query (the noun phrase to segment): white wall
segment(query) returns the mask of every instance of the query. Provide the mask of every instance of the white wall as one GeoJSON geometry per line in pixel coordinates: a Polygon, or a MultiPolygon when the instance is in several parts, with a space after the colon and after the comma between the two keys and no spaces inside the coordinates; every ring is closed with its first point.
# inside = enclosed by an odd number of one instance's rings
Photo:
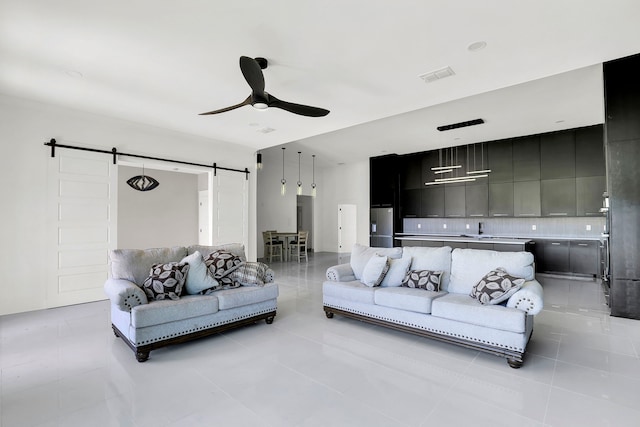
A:
{"type": "Polygon", "coordinates": [[[129,178],[142,174],[141,168],[118,166],[118,248],[142,248],[184,246],[198,243],[198,175],[194,174],[145,169],[145,175],[151,176],[161,184],[152,191],[142,192],[135,190],[126,183],[129,178]]]}
{"type": "MultiPolygon", "coordinates": [[[[0,315],[45,308],[46,300],[45,269],[41,261],[53,255],[46,253],[46,233],[47,165],[50,149],[42,145],[54,137],[60,144],[81,145],[110,150],[114,146],[120,151],[206,163],[216,162],[222,166],[243,169],[255,163],[252,149],[186,134],[87,113],[56,106],[0,95],[0,146],[4,163],[0,169],[0,198],[2,205],[0,212],[0,256],[3,278],[0,282],[0,315]]],[[[250,174],[249,230],[250,237],[247,257],[255,259],[255,183],[255,173],[250,174]]]]}

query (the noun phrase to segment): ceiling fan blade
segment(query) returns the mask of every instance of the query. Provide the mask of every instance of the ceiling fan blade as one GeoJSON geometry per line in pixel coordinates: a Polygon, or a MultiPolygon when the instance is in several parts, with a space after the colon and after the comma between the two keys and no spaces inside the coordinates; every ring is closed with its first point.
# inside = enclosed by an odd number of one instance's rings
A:
{"type": "Polygon", "coordinates": [[[203,113],[198,114],[200,115],[209,115],[221,113],[239,108],[246,105],[251,105],[251,95],[248,97],[242,102],[238,104],[228,107],[221,109],[203,113]]]}
{"type": "Polygon", "coordinates": [[[264,78],[261,67],[255,59],[244,56],[240,56],[240,67],[244,77],[254,93],[264,94],[265,84],[264,78]]]}
{"type": "Polygon", "coordinates": [[[290,112],[296,114],[311,117],[319,117],[326,116],[330,111],[322,108],[292,103],[280,100],[269,94],[269,99],[268,106],[282,109],[290,112]]]}

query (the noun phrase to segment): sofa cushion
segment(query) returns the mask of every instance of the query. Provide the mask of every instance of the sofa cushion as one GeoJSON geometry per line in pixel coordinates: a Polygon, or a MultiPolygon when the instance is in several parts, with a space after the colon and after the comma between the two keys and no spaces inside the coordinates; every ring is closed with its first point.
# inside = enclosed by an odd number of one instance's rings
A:
{"type": "Polygon", "coordinates": [[[447,290],[450,278],[451,266],[451,248],[447,246],[443,247],[404,247],[404,254],[411,257],[413,259],[409,270],[423,270],[442,271],[441,290],[447,290]]]}
{"type": "Polygon", "coordinates": [[[371,257],[376,254],[396,259],[402,257],[402,248],[382,248],[365,246],[355,243],[352,249],[350,260],[350,264],[353,270],[356,279],[361,280],[364,268],[371,257]]]}
{"type": "Polygon", "coordinates": [[[446,294],[446,292],[435,292],[403,287],[392,287],[390,288],[382,288],[376,289],[374,296],[375,304],[387,307],[427,314],[430,314],[432,309],[432,300],[446,294]]]}
{"type": "Polygon", "coordinates": [[[205,259],[213,252],[220,250],[224,250],[233,254],[239,257],[243,260],[246,261],[245,249],[243,244],[239,243],[229,243],[231,244],[226,244],[210,246],[202,245],[192,245],[187,248],[188,255],[198,251],[202,254],[205,259]]]}
{"type": "Polygon", "coordinates": [[[526,314],[524,311],[499,305],[483,305],[477,299],[471,298],[465,294],[449,293],[438,298],[434,299],[432,304],[431,315],[438,317],[495,329],[521,333],[525,332],[525,320],[526,314]]]}
{"type": "Polygon", "coordinates": [[[176,301],[168,300],[158,301],[154,301],[148,304],[136,306],[131,311],[131,322],[133,327],[138,328],[157,325],[205,315],[214,314],[219,310],[218,300],[215,296],[193,295],[186,295],[176,301]]]}
{"type": "Polygon", "coordinates": [[[525,281],[524,279],[515,277],[510,275],[502,268],[497,268],[484,276],[472,289],[470,296],[475,298],[483,304],[498,304],[508,299],[521,288],[525,281]]]}
{"type": "Polygon", "coordinates": [[[210,275],[200,252],[196,251],[181,260],[182,263],[187,263],[190,267],[186,278],[184,290],[189,295],[197,294],[208,289],[215,289],[219,287],[219,283],[210,275]]]}
{"type": "Polygon", "coordinates": [[[388,257],[374,254],[367,263],[362,273],[361,282],[370,287],[379,286],[383,280],[389,268],[389,262],[388,257]]]}
{"type": "Polygon", "coordinates": [[[448,289],[449,292],[469,295],[474,285],[478,283],[483,277],[488,272],[497,268],[502,267],[511,275],[529,280],[534,280],[533,258],[533,254],[526,252],[501,252],[488,250],[466,249],[460,249],[458,248],[453,251],[451,258],[451,278],[448,289]]]}
{"type": "Polygon", "coordinates": [[[182,290],[190,267],[188,263],[180,263],[172,262],[164,264],[154,264],[150,270],[148,278],[143,282],[143,288],[149,300],[163,300],[165,299],[178,300],[182,294],[182,290]]]}
{"type": "Polygon", "coordinates": [[[344,282],[339,282],[325,281],[323,284],[323,295],[342,299],[353,302],[369,304],[374,304],[374,293],[376,288],[370,288],[358,281],[344,282]]]}
{"type": "Polygon", "coordinates": [[[223,290],[219,291],[214,294],[217,298],[219,303],[219,309],[224,310],[275,299],[278,297],[278,286],[274,283],[270,283],[260,287],[240,287],[235,289],[223,290]]]}
{"type": "Polygon", "coordinates": [[[402,258],[398,259],[389,259],[389,269],[385,275],[384,279],[380,285],[382,287],[396,287],[401,286],[402,282],[406,276],[406,275],[409,270],[412,259],[410,256],[403,254],[402,258]]]}
{"type": "Polygon", "coordinates": [[[187,254],[186,248],[182,247],[174,247],[170,248],[155,248],[142,250],[138,249],[116,249],[109,252],[111,278],[128,280],[142,287],[143,283],[148,276],[152,265],[160,263],[177,262],[181,261],[187,254]]]}
{"type": "Polygon", "coordinates": [[[403,281],[402,286],[404,287],[420,289],[438,292],[441,288],[441,281],[443,273],[442,271],[423,270],[410,270],[403,281]]]}

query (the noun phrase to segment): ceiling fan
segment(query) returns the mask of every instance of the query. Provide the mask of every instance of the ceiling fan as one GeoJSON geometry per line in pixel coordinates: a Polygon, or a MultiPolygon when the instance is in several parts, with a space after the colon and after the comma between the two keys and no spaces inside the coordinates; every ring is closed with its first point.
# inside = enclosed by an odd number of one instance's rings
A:
{"type": "Polygon", "coordinates": [[[212,111],[198,114],[201,115],[209,115],[221,113],[239,108],[246,105],[252,105],[254,108],[262,110],[270,107],[279,108],[295,114],[311,117],[319,117],[326,116],[330,111],[322,108],[292,103],[280,100],[265,91],[265,83],[262,69],[267,69],[268,61],[264,58],[250,58],[245,56],[241,56],[239,61],[241,70],[245,79],[253,91],[243,102],[232,106],[212,111]]]}

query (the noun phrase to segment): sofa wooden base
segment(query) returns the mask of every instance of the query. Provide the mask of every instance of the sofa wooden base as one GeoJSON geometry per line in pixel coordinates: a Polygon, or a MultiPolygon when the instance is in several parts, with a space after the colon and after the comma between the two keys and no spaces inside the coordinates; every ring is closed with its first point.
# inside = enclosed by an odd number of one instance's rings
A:
{"type": "Polygon", "coordinates": [[[219,326],[188,334],[175,337],[141,346],[137,346],[130,341],[116,326],[112,324],[113,330],[116,336],[122,338],[125,343],[132,349],[138,362],[144,362],[149,359],[149,353],[153,350],[170,345],[182,343],[219,333],[232,329],[251,324],[264,319],[267,324],[272,324],[277,311],[273,311],[219,326]]]}
{"type": "Polygon", "coordinates": [[[362,315],[331,307],[324,306],[324,310],[327,318],[331,319],[337,314],[373,324],[390,328],[445,342],[480,351],[506,358],[510,367],[515,369],[520,368],[523,364],[524,353],[519,352],[463,339],[440,334],[434,332],[418,329],[403,325],[362,315]]]}

